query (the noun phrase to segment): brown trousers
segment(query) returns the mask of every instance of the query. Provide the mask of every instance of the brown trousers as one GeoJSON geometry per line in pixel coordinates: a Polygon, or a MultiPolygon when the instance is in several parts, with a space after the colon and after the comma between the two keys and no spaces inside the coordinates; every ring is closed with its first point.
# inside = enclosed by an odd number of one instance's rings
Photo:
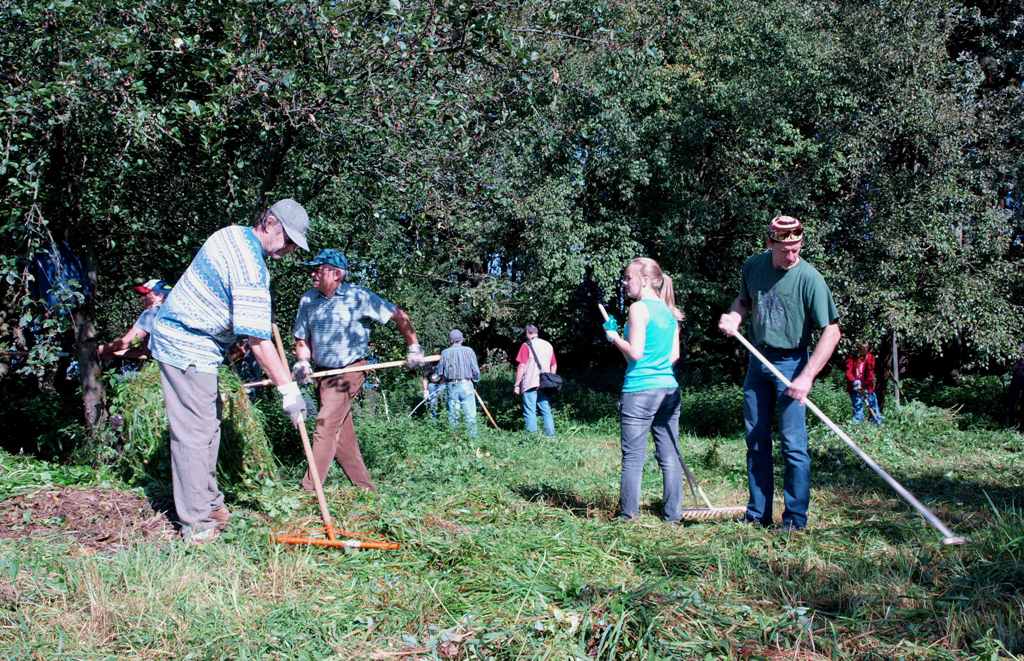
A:
{"type": "MultiPolygon", "coordinates": [[[[337,460],[348,479],[355,485],[366,490],[375,491],[375,487],[364,464],[355,434],[352,416],[352,400],[359,394],[365,377],[363,372],[355,372],[322,379],[319,384],[320,408],[317,418],[312,450],[315,464],[322,484],[331,466],[332,458],[337,460]]],[[[310,492],[315,489],[311,470],[307,470],[301,486],[310,492]]],[[[363,359],[349,366],[366,364],[363,359]]]]}

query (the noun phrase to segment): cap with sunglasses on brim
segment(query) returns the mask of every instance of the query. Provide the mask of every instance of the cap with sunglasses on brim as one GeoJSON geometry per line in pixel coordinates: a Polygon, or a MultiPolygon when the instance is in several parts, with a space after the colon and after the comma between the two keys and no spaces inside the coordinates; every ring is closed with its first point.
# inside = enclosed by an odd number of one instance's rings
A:
{"type": "Polygon", "coordinates": [[[309,267],[316,267],[322,265],[326,265],[342,269],[343,270],[348,270],[348,262],[346,257],[340,250],[334,249],[322,249],[313,260],[303,262],[303,265],[309,267]]]}
{"type": "Polygon", "coordinates": [[[300,248],[305,251],[309,250],[306,236],[309,225],[309,217],[303,206],[290,197],[275,202],[268,210],[281,224],[288,238],[300,248]]]}
{"type": "Polygon", "coordinates": [[[768,238],[774,242],[783,243],[796,243],[801,241],[804,237],[804,229],[800,221],[793,217],[781,215],[776,217],[770,222],[768,230],[768,238]]]}

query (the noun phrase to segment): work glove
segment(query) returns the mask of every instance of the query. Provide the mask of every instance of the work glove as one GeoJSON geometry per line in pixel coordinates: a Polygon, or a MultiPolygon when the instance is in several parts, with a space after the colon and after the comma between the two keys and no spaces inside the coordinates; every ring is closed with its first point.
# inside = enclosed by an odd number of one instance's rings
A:
{"type": "Polygon", "coordinates": [[[406,362],[406,366],[410,369],[415,369],[421,366],[425,363],[423,351],[419,344],[413,344],[408,347],[406,362]]]}
{"type": "Polygon", "coordinates": [[[862,385],[861,381],[859,380],[854,380],[853,383],[853,389],[858,392],[861,391],[862,385]]]}
{"type": "Polygon", "coordinates": [[[602,326],[605,331],[606,337],[610,343],[619,337],[619,328],[617,320],[610,315],[604,322],[602,326]]]}
{"type": "Polygon", "coordinates": [[[283,409],[293,422],[297,427],[303,420],[307,410],[306,403],[301,394],[298,384],[293,381],[276,387],[282,396],[282,405],[283,409]]]}
{"type": "Polygon", "coordinates": [[[312,367],[308,360],[299,360],[292,366],[292,376],[295,382],[301,385],[305,385],[311,383],[312,367]]]}

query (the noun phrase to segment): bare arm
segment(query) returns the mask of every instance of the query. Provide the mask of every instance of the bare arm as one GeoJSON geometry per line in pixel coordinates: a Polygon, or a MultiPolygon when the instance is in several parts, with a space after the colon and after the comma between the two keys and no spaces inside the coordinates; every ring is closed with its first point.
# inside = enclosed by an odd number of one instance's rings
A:
{"type": "Polygon", "coordinates": [[[635,361],[640,360],[643,356],[646,340],[646,328],[649,317],[646,306],[642,302],[638,301],[630,305],[628,315],[629,333],[630,337],[628,342],[619,335],[613,335],[612,344],[622,353],[626,359],[635,361]]]}
{"type": "Polygon", "coordinates": [[[680,354],[680,335],[679,324],[676,323],[673,336],[672,346],[670,354],[670,362],[674,365],[679,360],[680,354]]]}
{"type": "Polygon", "coordinates": [[[398,330],[405,340],[408,346],[419,345],[418,339],[412,324],[411,320],[406,312],[401,307],[396,307],[395,311],[392,318],[398,330]]]}
{"type": "Polygon", "coordinates": [[[290,372],[287,364],[283,363],[272,340],[250,337],[248,341],[253,355],[275,385],[282,385],[292,381],[290,372]]]}
{"type": "Polygon", "coordinates": [[[721,315],[718,326],[723,333],[731,337],[737,332],[748,312],[748,308],[741,298],[737,297],[733,302],[727,313],[721,315]]]}
{"type": "Polygon", "coordinates": [[[523,379],[526,367],[524,363],[519,363],[517,367],[516,372],[514,384],[514,393],[518,394],[520,391],[520,385],[523,379]]]}
{"type": "Polygon", "coordinates": [[[99,345],[97,348],[97,356],[100,358],[105,358],[124,355],[128,350],[138,346],[143,342],[148,335],[148,333],[137,326],[133,325],[131,329],[120,338],[109,343],[99,345]]]}
{"type": "Polygon", "coordinates": [[[841,337],[841,333],[837,323],[832,323],[824,328],[817,344],[807,363],[801,372],[792,382],[791,386],[785,393],[792,398],[804,403],[813,385],[813,381],[830,359],[841,337]]]}
{"type": "Polygon", "coordinates": [[[297,361],[309,361],[311,358],[311,350],[309,345],[306,341],[296,337],[294,340],[294,351],[297,361]]]}

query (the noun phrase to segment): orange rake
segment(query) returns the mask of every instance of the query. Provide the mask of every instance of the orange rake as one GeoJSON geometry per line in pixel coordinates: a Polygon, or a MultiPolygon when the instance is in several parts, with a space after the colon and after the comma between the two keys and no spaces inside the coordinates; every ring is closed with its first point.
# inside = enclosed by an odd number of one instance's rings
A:
{"type": "MultiPolygon", "coordinates": [[[[298,426],[304,450],[313,480],[326,538],[292,535],[279,535],[273,536],[274,541],[284,544],[317,546],[333,548],[355,548],[385,550],[396,550],[401,547],[397,543],[373,539],[363,534],[334,528],[323,491],[320,476],[314,459],[303,416],[300,420],[298,426]],[[339,540],[338,535],[347,537],[339,540]]],[[[286,370],[288,365],[278,327],[275,323],[272,327],[276,346],[286,370]]]]}

